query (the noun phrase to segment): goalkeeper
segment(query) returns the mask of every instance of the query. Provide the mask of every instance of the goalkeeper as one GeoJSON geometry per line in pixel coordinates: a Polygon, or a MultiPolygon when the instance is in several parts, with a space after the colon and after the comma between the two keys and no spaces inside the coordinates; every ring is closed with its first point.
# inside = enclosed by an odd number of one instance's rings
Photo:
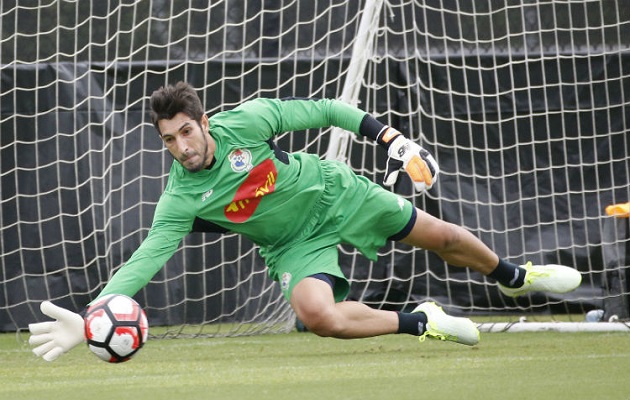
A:
{"type": "MultiPolygon", "coordinates": [[[[110,280],[99,295],[119,293],[131,296],[145,286],[175,252],[184,236],[191,232],[235,232],[247,237],[257,244],[268,267],[270,277],[279,283],[283,294],[305,326],[317,335],[341,338],[360,338],[386,334],[403,333],[474,345],[480,340],[477,327],[470,319],[446,315],[435,303],[422,303],[411,313],[377,310],[357,302],[344,300],[350,288],[338,264],[338,244],[351,244],[372,261],[376,258],[378,249],[390,241],[398,241],[435,252],[450,265],[470,268],[497,281],[502,293],[516,297],[532,291],[567,292],[575,289],[581,282],[581,273],[571,268],[558,265],[515,265],[500,258],[477,238],[463,228],[440,220],[414,207],[409,201],[354,173],[343,163],[321,159],[315,154],[282,152],[272,141],[275,135],[289,131],[336,126],[374,140],[385,148],[389,156],[385,178],[385,185],[394,185],[400,169],[407,172],[419,193],[435,185],[439,170],[437,163],[428,152],[393,128],[381,123],[363,111],[336,100],[258,99],[246,102],[234,109],[207,117],[198,95],[190,85],[180,82],[155,91],[151,98],[151,117],[162,141],[174,159],[166,187],[157,205],[152,226],[146,238],[126,263],[110,280]]],[[[30,324],[33,352],[47,360],[53,360],[83,341],[83,321],[80,315],[43,301],[41,310],[55,321],[30,324]]]]}

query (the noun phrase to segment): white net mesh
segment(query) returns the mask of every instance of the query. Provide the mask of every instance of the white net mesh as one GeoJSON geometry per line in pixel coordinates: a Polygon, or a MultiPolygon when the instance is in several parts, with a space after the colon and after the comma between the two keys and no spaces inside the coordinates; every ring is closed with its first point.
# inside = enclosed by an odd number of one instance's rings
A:
{"type": "MultiPolygon", "coordinates": [[[[502,256],[518,263],[559,263],[572,266],[585,273],[584,285],[573,294],[549,297],[539,294],[517,301],[496,295],[496,288],[474,273],[445,267],[441,261],[426,253],[393,247],[383,260],[389,273],[381,274],[382,286],[373,293],[378,301],[383,297],[403,299],[431,297],[457,310],[487,312],[580,313],[592,307],[606,307],[607,315],[622,314],[627,318],[627,283],[623,282],[627,265],[628,221],[605,217],[604,209],[610,204],[628,201],[628,87],[630,70],[628,66],[630,15],[620,2],[548,2],[466,3],[450,1],[426,1],[418,2],[386,2],[364,82],[363,107],[410,134],[435,154],[442,170],[438,186],[422,198],[414,197],[409,185],[396,191],[409,194],[421,208],[473,231],[502,256]],[[380,101],[386,97],[389,107],[381,108],[380,101]],[[394,284],[386,283],[394,275],[394,284]]],[[[378,180],[380,162],[374,168],[364,159],[374,145],[357,140],[349,149],[349,161],[358,172],[378,180]]],[[[369,288],[380,273],[371,270],[368,276],[359,271],[354,278],[369,288]]]]}
{"type": "MultiPolygon", "coordinates": [[[[630,103],[626,90],[630,84],[630,10],[620,1],[537,1],[479,2],[386,0],[374,29],[358,97],[358,106],[405,132],[434,153],[443,170],[437,187],[424,196],[416,196],[404,178],[395,190],[433,214],[470,229],[500,255],[516,262],[552,262],[574,266],[584,273],[584,285],[573,294],[551,297],[536,294],[517,301],[499,296],[495,285],[466,270],[451,268],[429,253],[393,244],[383,249],[379,261],[371,264],[349,247],[341,247],[340,264],[353,283],[351,297],[382,307],[402,309],[425,298],[435,299],[455,313],[581,313],[593,307],[627,310],[628,287],[624,280],[628,242],[627,220],[603,217],[605,206],[630,200],[627,128],[630,103]]],[[[45,298],[78,311],[93,298],[115,270],[122,266],[146,234],[171,161],[147,120],[147,98],[156,87],[184,79],[198,88],[209,115],[255,97],[341,97],[366,1],[333,0],[304,2],[281,0],[243,1],[109,1],[95,2],[42,0],[1,2],[0,78],[0,330],[13,330],[41,318],[36,306],[45,298]]],[[[138,296],[153,324],[196,325],[196,333],[237,334],[290,329],[294,317],[276,285],[269,280],[254,246],[241,237],[193,234],[185,239],[179,252],[138,296]]],[[[368,141],[353,136],[344,154],[354,170],[380,183],[385,165],[384,151],[368,141]]],[[[305,150],[325,156],[330,130],[282,134],[277,143],[286,150],[305,150]]]]}

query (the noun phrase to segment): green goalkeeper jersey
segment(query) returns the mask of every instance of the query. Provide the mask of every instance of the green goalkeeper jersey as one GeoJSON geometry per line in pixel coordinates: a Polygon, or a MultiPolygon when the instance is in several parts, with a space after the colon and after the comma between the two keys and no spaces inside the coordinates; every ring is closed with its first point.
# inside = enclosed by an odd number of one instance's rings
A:
{"type": "Polygon", "coordinates": [[[173,162],[166,187],[156,207],[153,223],[148,235],[124,266],[115,274],[100,294],[119,293],[132,296],[149,282],[175,252],[184,236],[194,230],[240,233],[262,247],[272,248],[286,243],[301,230],[310,209],[320,199],[324,185],[319,156],[310,154],[281,152],[272,141],[273,136],[283,132],[334,126],[357,133],[365,112],[337,100],[295,100],[257,99],[244,103],[233,110],[218,113],[209,118],[210,134],[216,142],[215,161],[211,168],[196,172],[189,172],[177,161],[173,162]]]}

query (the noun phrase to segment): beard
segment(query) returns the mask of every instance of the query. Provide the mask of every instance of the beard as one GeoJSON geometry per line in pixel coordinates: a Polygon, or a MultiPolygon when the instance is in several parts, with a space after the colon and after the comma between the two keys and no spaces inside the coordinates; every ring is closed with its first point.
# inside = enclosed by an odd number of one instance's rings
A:
{"type": "Polygon", "coordinates": [[[187,155],[185,157],[177,158],[176,159],[182,166],[190,172],[195,173],[200,171],[204,169],[206,165],[207,159],[208,143],[206,137],[202,135],[204,142],[204,147],[201,153],[194,152],[187,155]],[[194,156],[198,156],[199,162],[192,164],[187,163],[188,160],[194,156]]]}

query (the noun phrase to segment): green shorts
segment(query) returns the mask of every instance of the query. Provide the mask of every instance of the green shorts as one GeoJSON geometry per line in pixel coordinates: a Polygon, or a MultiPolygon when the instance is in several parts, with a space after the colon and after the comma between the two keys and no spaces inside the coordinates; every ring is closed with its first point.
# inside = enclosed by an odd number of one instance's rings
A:
{"type": "Polygon", "coordinates": [[[281,246],[261,248],[261,255],[265,258],[271,278],[279,282],[284,296],[288,301],[294,286],[303,278],[319,273],[331,274],[337,278],[333,290],[336,302],[344,300],[349,291],[349,284],[341,270],[338,259],[338,244],[350,244],[371,260],[376,260],[378,250],[389,240],[400,240],[409,233],[415,221],[415,208],[409,201],[385,189],[364,177],[358,176],[345,164],[334,161],[322,161],[321,165],[325,183],[321,198],[311,210],[309,219],[299,234],[287,244],[281,246]]]}

